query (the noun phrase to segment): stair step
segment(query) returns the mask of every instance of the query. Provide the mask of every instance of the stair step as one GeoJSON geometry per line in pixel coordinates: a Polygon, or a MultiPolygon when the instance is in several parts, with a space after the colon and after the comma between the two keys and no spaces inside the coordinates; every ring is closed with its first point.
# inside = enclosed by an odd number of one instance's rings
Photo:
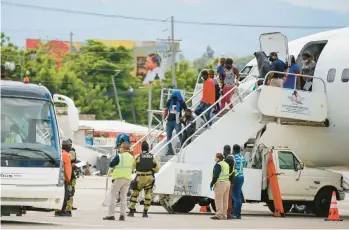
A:
{"type": "Polygon", "coordinates": [[[163,162],[167,162],[176,155],[167,155],[169,156],[164,155],[160,157],[160,161],[163,162]]]}
{"type": "Polygon", "coordinates": [[[196,135],[199,136],[200,135],[207,130],[207,128],[203,128],[197,132],[196,135]]]}

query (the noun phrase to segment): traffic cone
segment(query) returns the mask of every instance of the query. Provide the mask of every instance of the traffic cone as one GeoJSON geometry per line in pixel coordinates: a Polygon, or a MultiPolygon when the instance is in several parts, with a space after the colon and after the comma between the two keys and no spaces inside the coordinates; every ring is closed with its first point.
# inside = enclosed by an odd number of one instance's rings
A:
{"type": "Polygon", "coordinates": [[[339,219],[339,215],[337,203],[335,190],[334,192],[333,190],[331,201],[329,213],[327,220],[326,218],[325,221],[341,221],[343,220],[339,219]]]}
{"type": "Polygon", "coordinates": [[[207,211],[207,207],[205,206],[201,206],[200,211],[201,212],[205,212],[206,214],[207,211]]]}

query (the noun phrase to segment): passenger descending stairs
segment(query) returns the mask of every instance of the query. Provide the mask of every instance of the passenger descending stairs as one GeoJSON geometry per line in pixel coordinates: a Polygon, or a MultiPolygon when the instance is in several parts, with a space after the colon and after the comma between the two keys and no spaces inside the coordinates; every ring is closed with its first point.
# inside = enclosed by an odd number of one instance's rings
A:
{"type": "MultiPolygon", "coordinates": [[[[179,140],[178,135],[174,132],[171,143],[173,147],[174,155],[166,156],[167,150],[168,139],[165,139],[156,146],[151,152],[159,159],[161,165],[165,164],[176,156],[179,156],[184,149],[188,147],[188,144],[182,147],[179,140]]],[[[221,113],[217,114],[211,114],[211,119],[208,123],[202,114],[195,118],[196,126],[196,131],[192,137],[190,145],[204,133],[210,129],[214,129],[216,123],[223,117],[232,112],[227,104],[225,111],[224,109],[225,114],[221,113]],[[209,122],[212,125],[208,125],[209,122]]],[[[240,90],[236,90],[236,92],[231,103],[235,106],[241,102],[255,91],[253,89],[257,80],[255,78],[251,79],[247,78],[241,83],[243,84],[239,86],[240,90]]],[[[217,101],[212,107],[214,106],[221,101],[217,101]]],[[[259,113],[257,109],[255,113],[259,113]]],[[[193,109],[194,109],[196,104],[193,109]]]]}
{"type": "MultiPolygon", "coordinates": [[[[173,148],[174,155],[166,155],[168,149],[167,146],[168,142],[167,138],[165,138],[153,148],[151,152],[157,157],[161,165],[165,164],[175,156],[179,154],[184,148],[182,147],[179,139],[179,135],[174,132],[171,141],[173,148]]],[[[191,143],[192,143],[205,132],[209,129],[213,129],[216,122],[220,120],[221,117],[226,116],[221,113],[217,114],[211,114],[211,119],[208,123],[202,114],[195,118],[196,126],[196,132],[191,139],[191,143]],[[207,125],[210,121],[211,125],[207,125]]],[[[231,103],[235,106],[237,104],[252,93],[256,82],[256,78],[254,77],[252,78],[245,78],[239,87],[240,88],[235,95],[231,103]]],[[[197,100],[190,109],[194,110],[199,103],[197,100]]],[[[195,93],[189,100],[189,101],[198,96],[195,93]]],[[[211,106],[214,107],[218,103],[220,103],[220,100],[211,106]]],[[[224,112],[228,111],[229,106],[226,106],[226,110],[224,112]]],[[[146,136],[141,139],[145,139],[147,135],[146,136]]],[[[181,130],[184,131],[184,129],[181,130]]],[[[187,145],[184,146],[187,147],[187,145]]]]}

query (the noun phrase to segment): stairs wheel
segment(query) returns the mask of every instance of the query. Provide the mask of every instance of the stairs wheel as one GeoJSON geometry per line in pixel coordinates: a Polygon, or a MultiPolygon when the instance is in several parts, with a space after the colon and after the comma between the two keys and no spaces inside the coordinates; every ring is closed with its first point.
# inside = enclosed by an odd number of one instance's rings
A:
{"type": "Polygon", "coordinates": [[[196,201],[195,197],[187,196],[183,196],[173,205],[171,207],[172,210],[177,213],[188,213],[193,210],[193,209],[197,203],[197,199],[196,201]]]}

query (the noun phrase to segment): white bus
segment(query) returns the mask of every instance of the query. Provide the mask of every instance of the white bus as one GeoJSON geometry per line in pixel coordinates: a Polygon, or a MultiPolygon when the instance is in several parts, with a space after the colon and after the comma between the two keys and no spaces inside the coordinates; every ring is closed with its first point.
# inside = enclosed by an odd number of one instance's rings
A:
{"type": "Polygon", "coordinates": [[[72,100],[62,95],[56,95],[52,98],[51,94],[47,88],[38,85],[12,81],[1,80],[1,216],[6,216],[13,214],[22,215],[28,210],[45,211],[59,209],[62,207],[64,195],[64,172],[61,151],[59,132],[54,105],[54,102],[64,103],[68,105],[68,112],[71,129],[75,131],[78,129],[78,112],[72,100]]]}

